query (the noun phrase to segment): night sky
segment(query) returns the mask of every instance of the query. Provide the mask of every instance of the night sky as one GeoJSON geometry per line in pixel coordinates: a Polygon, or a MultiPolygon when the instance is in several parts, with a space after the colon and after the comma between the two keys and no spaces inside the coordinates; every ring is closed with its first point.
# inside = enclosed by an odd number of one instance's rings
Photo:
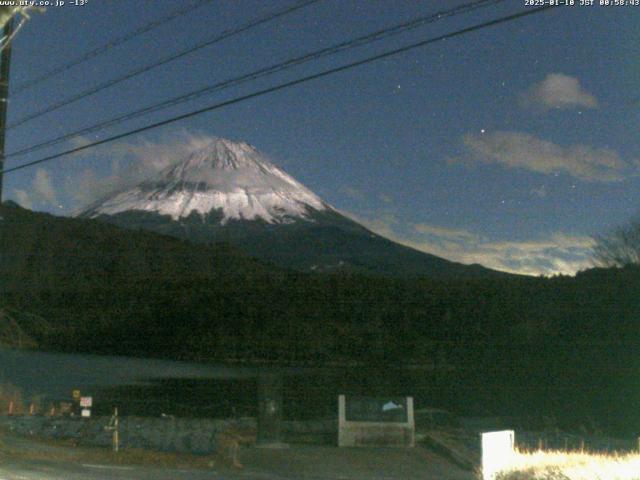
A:
{"type": "MultiPolygon", "coordinates": [[[[573,273],[589,266],[590,237],[619,225],[638,213],[640,198],[640,6],[557,8],[471,33],[221,109],[92,150],[6,175],[5,198],[37,210],[68,216],[107,191],[138,181],[212,136],[251,143],[329,203],[384,236],[449,259],[527,274],[573,273]]],[[[127,112],[357,36],[467,2],[455,1],[351,1],[325,0],[187,56],[8,131],[8,153],[127,112]]],[[[281,1],[223,0],[213,2],[10,98],[9,124],[48,105],[293,3],[281,1]]],[[[43,14],[34,13],[13,42],[11,88],[192,2],[167,0],[90,0],[86,6],[51,7],[43,14]]],[[[434,24],[193,101],[49,149],[6,160],[9,167],[285,81],[528,8],[522,0],[511,0],[434,24]]]]}

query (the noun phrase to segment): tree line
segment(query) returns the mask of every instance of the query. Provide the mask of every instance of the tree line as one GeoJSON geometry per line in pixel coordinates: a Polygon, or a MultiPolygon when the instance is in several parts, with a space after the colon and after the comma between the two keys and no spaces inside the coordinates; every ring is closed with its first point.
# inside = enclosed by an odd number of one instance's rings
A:
{"type": "MultiPolygon", "coordinates": [[[[393,365],[406,364],[432,365],[447,372],[446,388],[463,388],[476,401],[503,413],[557,411],[568,421],[604,416],[609,424],[621,429],[640,428],[640,416],[634,411],[640,396],[637,379],[640,366],[640,268],[634,264],[619,268],[595,268],[571,277],[537,278],[525,277],[437,281],[427,278],[389,278],[351,273],[309,274],[287,271],[253,260],[227,244],[200,245],[144,232],[131,232],[94,221],[59,218],[5,206],[0,234],[0,305],[24,313],[21,328],[44,350],[147,356],[200,361],[216,361],[248,359],[285,363],[393,365]]],[[[466,400],[457,395],[464,409],[466,400]]]]}

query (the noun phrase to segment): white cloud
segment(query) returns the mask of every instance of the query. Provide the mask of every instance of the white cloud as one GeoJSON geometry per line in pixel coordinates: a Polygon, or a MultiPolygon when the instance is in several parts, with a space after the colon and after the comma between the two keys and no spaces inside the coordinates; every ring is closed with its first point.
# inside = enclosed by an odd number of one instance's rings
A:
{"type": "Polygon", "coordinates": [[[56,193],[49,175],[47,171],[39,167],[36,171],[32,186],[37,197],[43,202],[51,204],[56,204],[56,193]]]}
{"type": "Polygon", "coordinates": [[[481,263],[492,268],[519,273],[530,274],[534,275],[539,274],[551,275],[556,273],[573,274],[580,270],[593,266],[591,259],[591,250],[593,246],[593,241],[590,237],[569,235],[559,233],[555,233],[547,236],[529,241],[511,241],[483,242],[476,245],[473,254],[482,259],[481,263]]]}
{"type": "Polygon", "coordinates": [[[422,234],[455,239],[476,241],[478,239],[477,235],[463,229],[455,229],[438,226],[435,226],[421,223],[413,225],[414,230],[422,234]]]}
{"type": "Polygon", "coordinates": [[[596,97],[583,89],[580,84],[578,79],[561,73],[551,73],[546,76],[544,80],[534,85],[521,96],[521,101],[523,106],[546,111],[551,109],[588,108],[592,109],[598,107],[598,101],[596,97]]]}
{"type": "MultiPolygon", "coordinates": [[[[204,147],[217,138],[209,135],[192,134],[185,130],[172,135],[173,137],[163,142],[154,142],[145,140],[133,143],[123,142],[102,146],[87,152],[79,152],[79,156],[90,154],[104,162],[109,162],[111,172],[107,175],[99,175],[94,169],[88,168],[79,171],[76,176],[68,178],[65,185],[66,192],[73,197],[80,210],[97,200],[113,192],[131,187],[145,179],[152,177],[165,168],[181,160],[194,151],[204,147]]],[[[74,145],[79,146],[85,143],[86,139],[79,138],[74,140],[74,145]]]]}
{"type": "Polygon", "coordinates": [[[112,157],[119,158],[130,156],[133,158],[136,168],[144,175],[156,173],[165,168],[176,163],[194,151],[205,147],[217,138],[209,135],[195,135],[184,131],[165,142],[154,142],[145,140],[137,143],[123,143],[115,144],[110,150],[112,157]]]}
{"type": "Polygon", "coordinates": [[[365,195],[359,190],[353,187],[347,186],[343,186],[340,190],[347,196],[351,198],[352,199],[361,201],[365,199],[365,195]]]}
{"type": "Polygon", "coordinates": [[[97,178],[92,169],[85,169],[73,177],[66,178],[65,189],[78,205],[85,206],[104,195],[112,191],[113,186],[110,177],[103,179],[97,178]]]}
{"type": "MultiPolygon", "coordinates": [[[[69,147],[73,149],[78,148],[84,147],[92,143],[91,139],[85,136],[80,136],[73,137],[68,141],[69,147]]],[[[79,157],[85,155],[86,153],[84,150],[79,152],[75,153],[70,156],[71,158],[75,157],[79,157]]],[[[99,146],[94,148],[101,148],[99,146]]]]}
{"type": "Polygon", "coordinates": [[[595,148],[585,145],[575,145],[564,147],[526,133],[501,131],[479,135],[469,134],[463,135],[463,143],[466,148],[468,160],[499,164],[507,167],[524,169],[544,174],[564,173],[584,181],[603,182],[620,181],[638,168],[634,162],[627,162],[622,159],[617,152],[606,148],[595,148]]]}
{"type": "Polygon", "coordinates": [[[591,251],[593,244],[591,237],[558,233],[549,234],[527,241],[495,241],[466,230],[426,224],[404,224],[395,216],[389,213],[375,217],[364,217],[345,213],[374,232],[401,244],[453,261],[465,264],[477,263],[492,269],[527,275],[548,275],[563,274],[572,275],[579,271],[593,266],[591,259],[591,251]]]}
{"type": "Polygon", "coordinates": [[[33,202],[28,193],[24,190],[18,189],[14,189],[14,194],[16,197],[19,204],[24,208],[29,209],[33,209],[33,202]]]}
{"type": "Polygon", "coordinates": [[[339,210],[340,213],[380,235],[395,241],[397,237],[396,230],[400,223],[400,220],[392,212],[380,212],[374,216],[363,216],[347,211],[339,210]]]}

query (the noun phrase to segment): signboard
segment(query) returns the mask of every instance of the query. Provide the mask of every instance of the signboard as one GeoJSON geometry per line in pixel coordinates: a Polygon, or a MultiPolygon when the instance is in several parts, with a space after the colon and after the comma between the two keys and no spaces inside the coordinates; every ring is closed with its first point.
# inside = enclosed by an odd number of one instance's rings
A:
{"type": "Polygon", "coordinates": [[[356,397],[348,396],[346,399],[346,420],[352,422],[373,422],[378,423],[382,422],[399,423],[405,423],[408,421],[407,414],[407,398],[397,397],[356,397]]]}
{"type": "Polygon", "coordinates": [[[80,400],[80,407],[87,408],[93,407],[92,406],[92,397],[81,397],[80,400]]]}
{"type": "Polygon", "coordinates": [[[514,430],[507,430],[501,431],[482,433],[481,439],[482,445],[482,468],[483,480],[494,480],[499,472],[506,468],[512,461],[515,453],[514,448],[514,430]]]}
{"type": "Polygon", "coordinates": [[[85,418],[87,418],[91,416],[91,410],[89,409],[82,409],[81,412],[81,416],[85,418]]]}
{"type": "Polygon", "coordinates": [[[412,397],[356,397],[340,395],[338,399],[339,415],[338,445],[342,447],[373,446],[384,446],[413,447],[415,443],[415,424],[412,397]]]}
{"type": "Polygon", "coordinates": [[[78,389],[74,390],[73,389],[72,395],[73,399],[77,401],[79,401],[81,397],[81,393],[80,390],[76,390],[78,389]]]}

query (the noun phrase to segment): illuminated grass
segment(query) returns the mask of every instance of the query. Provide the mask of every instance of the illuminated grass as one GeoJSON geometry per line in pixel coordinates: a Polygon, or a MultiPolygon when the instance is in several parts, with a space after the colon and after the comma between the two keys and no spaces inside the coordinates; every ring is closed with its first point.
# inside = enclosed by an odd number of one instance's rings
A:
{"type": "Polygon", "coordinates": [[[496,480],[640,480],[640,454],[600,454],[557,451],[540,451],[528,452],[518,451],[515,455],[511,466],[497,475],[496,480]]]}

